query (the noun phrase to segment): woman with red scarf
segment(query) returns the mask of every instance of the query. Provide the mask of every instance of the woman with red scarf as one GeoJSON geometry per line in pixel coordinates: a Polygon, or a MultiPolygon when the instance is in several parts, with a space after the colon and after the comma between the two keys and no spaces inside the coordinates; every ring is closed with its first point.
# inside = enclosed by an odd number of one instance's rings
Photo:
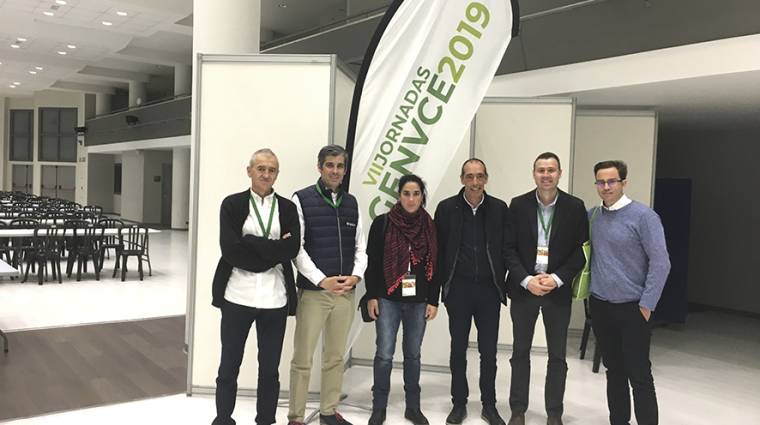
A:
{"type": "Polygon", "coordinates": [[[432,320],[436,316],[440,290],[440,286],[433,283],[432,278],[436,266],[437,254],[436,230],[432,218],[424,208],[426,197],[424,181],[416,175],[405,175],[399,181],[399,200],[388,213],[375,218],[370,229],[367,248],[368,266],[365,275],[369,315],[376,320],[376,354],[374,360],[373,410],[368,425],[379,425],[385,422],[391,372],[399,324],[403,325],[403,371],[406,400],[405,418],[417,425],[430,424],[420,409],[420,351],[427,320],[432,320]]]}

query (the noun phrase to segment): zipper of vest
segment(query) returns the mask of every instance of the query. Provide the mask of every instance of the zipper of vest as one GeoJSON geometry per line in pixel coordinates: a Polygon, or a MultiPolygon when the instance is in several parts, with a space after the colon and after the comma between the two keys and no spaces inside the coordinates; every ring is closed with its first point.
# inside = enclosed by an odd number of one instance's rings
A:
{"type": "Polygon", "coordinates": [[[338,234],[339,238],[338,242],[340,261],[340,274],[343,275],[343,259],[342,242],[342,238],[340,220],[339,212],[338,208],[335,208],[337,224],[338,234]]]}

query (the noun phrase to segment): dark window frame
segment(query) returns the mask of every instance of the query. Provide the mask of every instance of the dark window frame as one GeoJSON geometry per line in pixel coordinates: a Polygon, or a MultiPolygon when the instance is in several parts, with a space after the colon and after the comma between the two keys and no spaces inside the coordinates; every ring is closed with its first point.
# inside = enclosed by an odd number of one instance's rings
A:
{"type": "Polygon", "coordinates": [[[114,163],[114,195],[121,195],[122,187],[122,163],[114,163]]]}
{"type": "Polygon", "coordinates": [[[68,162],[77,163],[77,135],[74,126],[78,125],[78,108],[64,107],[40,107],[38,110],[38,129],[39,127],[37,158],[39,162],[68,162]],[[57,138],[56,145],[56,150],[54,158],[43,158],[43,140],[48,136],[57,138]],[[44,113],[57,113],[58,127],[57,132],[45,132],[43,128],[44,122],[44,113]],[[61,116],[64,110],[74,110],[76,118],[73,127],[65,131],[61,128],[62,122],[61,116]],[[69,141],[73,143],[74,155],[73,159],[63,159],[61,155],[62,149],[62,144],[66,142],[65,138],[70,140],[69,141]]]}
{"type": "Polygon", "coordinates": [[[9,156],[9,161],[15,161],[32,162],[34,158],[34,154],[33,150],[34,144],[33,142],[34,138],[34,109],[11,109],[9,115],[10,124],[9,127],[9,141],[10,145],[9,156]],[[15,156],[15,143],[16,145],[15,136],[23,136],[24,134],[16,131],[14,115],[17,113],[25,113],[29,115],[28,133],[26,135],[28,139],[27,145],[28,157],[23,159],[17,159],[15,156]]]}

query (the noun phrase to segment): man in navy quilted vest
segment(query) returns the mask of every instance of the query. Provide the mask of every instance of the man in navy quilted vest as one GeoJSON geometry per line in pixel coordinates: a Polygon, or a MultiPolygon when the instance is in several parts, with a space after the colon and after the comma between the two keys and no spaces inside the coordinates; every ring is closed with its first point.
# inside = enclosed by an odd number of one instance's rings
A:
{"type": "Polygon", "coordinates": [[[328,145],[319,150],[317,167],[321,175],[316,183],[296,192],[292,199],[296,205],[302,229],[301,247],[295,261],[298,272],[296,283],[299,290],[300,299],[296,314],[296,327],[294,339],[294,351],[290,373],[289,425],[300,425],[304,424],[305,408],[314,353],[320,334],[323,334],[322,367],[320,394],[320,425],[352,425],[335,411],[340,400],[347,338],[353,320],[354,310],[354,288],[361,280],[367,265],[366,246],[360,211],[355,197],[345,192],[341,187],[346,168],[347,152],[339,145],[328,145]]]}

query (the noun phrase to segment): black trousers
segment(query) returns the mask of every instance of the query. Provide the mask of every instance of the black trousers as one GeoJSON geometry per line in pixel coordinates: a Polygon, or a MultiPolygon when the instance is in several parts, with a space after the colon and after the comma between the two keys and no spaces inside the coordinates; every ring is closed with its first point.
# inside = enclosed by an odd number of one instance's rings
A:
{"type": "Polygon", "coordinates": [[[449,327],[451,339],[450,355],[451,387],[452,401],[454,405],[466,405],[469,394],[469,390],[466,373],[467,365],[467,351],[471,326],[473,319],[477,330],[478,349],[480,354],[480,383],[481,401],[484,406],[492,406],[496,404],[495,387],[495,381],[497,368],[496,357],[500,311],[501,304],[497,290],[493,285],[453,281],[445,302],[449,320],[449,327]]]}
{"type": "Polygon", "coordinates": [[[634,408],[636,419],[639,425],[658,425],[658,408],[649,355],[650,350],[651,328],[639,310],[638,302],[614,304],[591,297],[590,308],[593,330],[601,351],[603,362],[607,370],[607,397],[611,425],[628,425],[631,417],[630,388],[633,389],[634,408]]]}
{"type": "Polygon", "coordinates": [[[235,407],[237,391],[237,379],[243,358],[245,346],[251,326],[255,321],[257,334],[258,352],[257,415],[255,420],[257,425],[274,424],[280,386],[279,379],[279,366],[287,318],[287,307],[275,309],[258,309],[240,305],[225,301],[222,306],[221,333],[222,350],[220,364],[216,381],[216,401],[217,415],[211,425],[234,425],[235,421],[231,417],[235,407]]]}
{"type": "Polygon", "coordinates": [[[566,351],[568,330],[571,312],[571,299],[558,300],[528,294],[512,298],[510,313],[513,324],[513,352],[510,361],[512,370],[509,402],[512,413],[525,413],[528,407],[531,364],[530,355],[538,313],[541,312],[545,330],[548,349],[548,359],[545,384],[545,408],[548,416],[561,416],[563,412],[563,401],[567,374],[566,351]]]}

